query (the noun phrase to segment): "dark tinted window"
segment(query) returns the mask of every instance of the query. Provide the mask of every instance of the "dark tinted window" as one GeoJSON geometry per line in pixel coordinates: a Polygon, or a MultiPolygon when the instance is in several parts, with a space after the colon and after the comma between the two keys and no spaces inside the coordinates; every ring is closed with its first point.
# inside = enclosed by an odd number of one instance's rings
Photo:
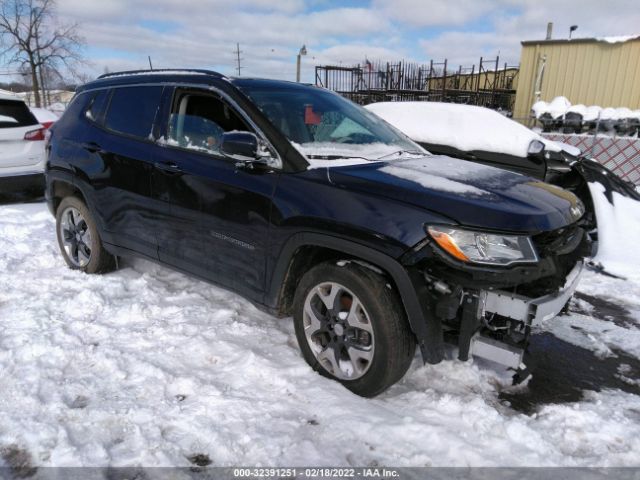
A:
{"type": "Polygon", "coordinates": [[[12,128],[30,126],[39,124],[37,120],[31,112],[24,102],[11,100],[0,100],[0,128],[12,128]]]}
{"type": "Polygon", "coordinates": [[[151,133],[154,118],[159,104],[162,91],[162,87],[125,87],[114,89],[109,106],[105,121],[105,126],[110,129],[119,132],[143,138],[147,138],[151,133]]]}
{"type": "Polygon", "coordinates": [[[86,116],[91,120],[100,123],[102,117],[101,117],[105,109],[109,96],[110,90],[101,90],[96,92],[93,97],[86,112],[86,116]]]}

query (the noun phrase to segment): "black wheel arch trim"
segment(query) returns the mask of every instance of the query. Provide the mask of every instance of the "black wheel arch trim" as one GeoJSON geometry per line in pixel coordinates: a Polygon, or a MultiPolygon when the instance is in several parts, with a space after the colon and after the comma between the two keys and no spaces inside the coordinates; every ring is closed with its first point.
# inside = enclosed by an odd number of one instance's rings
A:
{"type": "Polygon", "coordinates": [[[392,257],[382,252],[342,238],[310,232],[301,232],[291,236],[287,241],[281,251],[271,276],[271,280],[265,293],[264,304],[270,311],[278,311],[282,296],[288,270],[294,258],[295,253],[299,248],[313,246],[332,249],[368,262],[386,272],[394,282],[399,294],[407,316],[411,330],[416,336],[417,342],[420,347],[423,360],[429,363],[439,363],[444,357],[443,351],[442,328],[439,320],[430,311],[428,298],[420,298],[419,293],[427,294],[426,282],[419,273],[410,271],[392,257]]]}

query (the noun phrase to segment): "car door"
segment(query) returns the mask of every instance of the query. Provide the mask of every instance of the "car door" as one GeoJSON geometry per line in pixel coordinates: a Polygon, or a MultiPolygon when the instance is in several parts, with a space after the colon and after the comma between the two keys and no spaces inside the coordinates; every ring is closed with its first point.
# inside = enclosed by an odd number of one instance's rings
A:
{"type": "Polygon", "coordinates": [[[98,93],[84,116],[91,127],[86,129],[78,142],[81,156],[75,163],[84,171],[78,180],[91,183],[92,207],[96,212],[104,232],[105,241],[157,259],[157,242],[155,231],[154,205],[151,195],[151,178],[153,171],[153,150],[158,147],[153,140],[152,131],[162,95],[163,86],[126,86],[98,93]],[[98,105],[105,103],[104,112],[98,105]]]}
{"type": "Polygon", "coordinates": [[[236,290],[253,299],[259,300],[264,290],[265,267],[272,197],[278,176],[275,172],[239,168],[234,161],[221,154],[219,147],[223,132],[251,130],[247,119],[234,108],[229,101],[209,90],[187,89],[176,88],[172,94],[171,107],[166,118],[163,148],[157,151],[154,160],[156,171],[153,178],[154,196],[168,204],[170,208],[164,214],[158,234],[160,260],[236,290]]]}

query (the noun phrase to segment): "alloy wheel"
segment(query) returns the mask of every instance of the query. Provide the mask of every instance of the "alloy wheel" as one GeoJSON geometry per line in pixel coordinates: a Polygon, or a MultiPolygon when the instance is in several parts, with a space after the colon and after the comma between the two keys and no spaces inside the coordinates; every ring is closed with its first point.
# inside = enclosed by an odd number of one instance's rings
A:
{"type": "Polygon", "coordinates": [[[78,209],[74,207],[68,207],[62,212],[59,228],[64,249],[68,258],[73,265],[81,268],[86,266],[89,262],[91,258],[91,233],[86,220],[78,209]]]}
{"type": "Polygon", "coordinates": [[[326,282],[313,287],[305,299],[303,315],[304,332],[311,351],[319,363],[336,378],[343,380],[354,380],[363,376],[372,364],[375,342],[374,334],[369,315],[358,297],[345,287],[335,282],[326,282]]]}

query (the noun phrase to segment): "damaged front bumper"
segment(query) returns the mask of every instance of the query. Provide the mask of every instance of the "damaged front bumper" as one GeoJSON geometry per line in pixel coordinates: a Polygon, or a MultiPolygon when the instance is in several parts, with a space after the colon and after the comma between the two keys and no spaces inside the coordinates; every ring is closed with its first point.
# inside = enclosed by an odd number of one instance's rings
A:
{"type": "Polygon", "coordinates": [[[533,327],[557,316],[572,296],[576,289],[583,272],[584,266],[583,262],[578,262],[566,278],[565,284],[559,291],[536,298],[530,298],[520,295],[498,290],[481,292],[481,303],[483,310],[483,314],[491,313],[522,322],[533,327]]]}
{"type": "Polygon", "coordinates": [[[533,237],[541,259],[534,265],[518,265],[507,268],[498,268],[455,262],[429,243],[424,244],[403,259],[413,279],[413,283],[420,298],[426,322],[423,334],[415,330],[425,363],[437,363],[444,358],[444,340],[458,345],[458,359],[465,361],[472,355],[493,361],[516,371],[514,378],[523,378],[526,371],[523,361],[532,329],[555,317],[561,312],[576,290],[584,269],[584,259],[590,250],[590,239],[576,225],[562,230],[544,233],[533,237]]]}
{"type": "MultiPolygon", "coordinates": [[[[480,293],[480,303],[481,307],[480,316],[484,318],[491,317],[495,315],[521,323],[527,330],[555,317],[561,312],[576,290],[584,269],[584,263],[579,261],[567,276],[564,286],[556,292],[536,298],[529,298],[525,296],[502,291],[485,291],[480,293]]],[[[523,360],[526,345],[516,345],[485,335],[481,331],[477,331],[470,339],[469,351],[471,355],[489,360],[507,367],[517,372],[527,369],[523,360]]]]}

